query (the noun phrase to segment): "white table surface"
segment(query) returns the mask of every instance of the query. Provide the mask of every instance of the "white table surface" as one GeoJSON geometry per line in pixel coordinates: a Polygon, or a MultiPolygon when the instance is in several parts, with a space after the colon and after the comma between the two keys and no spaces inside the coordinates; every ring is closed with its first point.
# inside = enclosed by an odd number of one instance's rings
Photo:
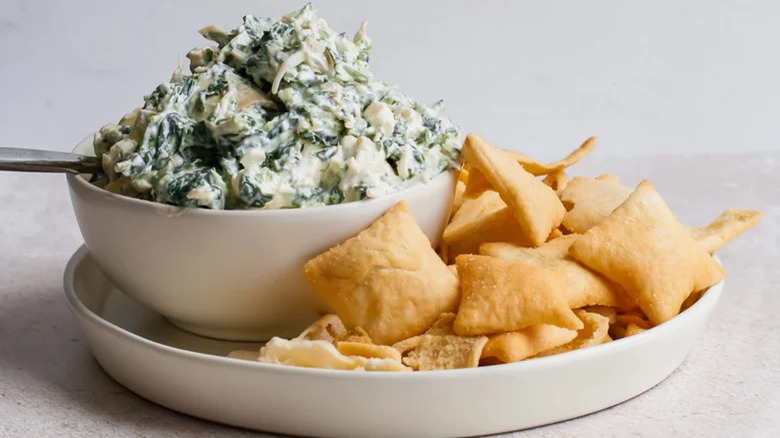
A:
{"type": "MultiPolygon", "coordinates": [[[[780,325],[777,314],[780,304],[780,152],[741,156],[675,156],[632,158],[596,157],[577,167],[573,173],[591,175],[606,171],[616,172],[628,183],[635,184],[641,176],[650,179],[685,224],[705,223],[727,207],[762,209],[766,215],[760,225],[719,253],[728,273],[725,292],[703,336],[683,365],[664,382],[644,394],[615,407],[588,416],[511,435],[520,437],[689,436],[713,437],[740,436],[776,436],[780,427],[780,325]]],[[[264,436],[254,433],[195,419],[152,404],[124,389],[105,374],[92,357],[67,308],[61,284],[64,265],[82,241],[70,206],[64,178],[60,175],[4,174],[0,174],[0,401],[0,437],[115,436],[119,437],[264,436]]]]}

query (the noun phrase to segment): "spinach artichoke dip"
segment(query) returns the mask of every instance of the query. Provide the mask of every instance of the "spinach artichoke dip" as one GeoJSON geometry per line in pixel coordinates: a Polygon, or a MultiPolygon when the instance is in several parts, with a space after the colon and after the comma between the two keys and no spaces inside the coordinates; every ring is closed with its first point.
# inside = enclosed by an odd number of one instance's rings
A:
{"type": "Polygon", "coordinates": [[[191,74],[183,74],[181,64],[169,82],[156,87],[141,107],[124,116],[118,124],[105,125],[94,138],[94,148],[105,172],[94,183],[111,191],[166,204],[214,209],[290,208],[334,204],[378,197],[428,180],[457,165],[460,152],[459,130],[440,114],[441,102],[427,108],[389,84],[373,80],[369,67],[369,53],[372,47],[364,22],[354,37],[333,31],[310,4],[277,20],[246,15],[241,26],[228,32],[211,25],[200,32],[217,46],[194,49],[188,53],[191,74]]]}

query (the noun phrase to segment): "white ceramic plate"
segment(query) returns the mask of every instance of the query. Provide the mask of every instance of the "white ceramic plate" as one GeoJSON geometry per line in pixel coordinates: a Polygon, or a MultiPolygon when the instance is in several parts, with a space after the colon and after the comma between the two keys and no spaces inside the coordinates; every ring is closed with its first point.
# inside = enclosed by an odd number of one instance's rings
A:
{"type": "Polygon", "coordinates": [[[172,326],[164,318],[120,293],[103,275],[84,247],[77,251],[66,268],[64,284],[69,304],[99,363],[118,382],[143,397],[177,411],[222,423],[284,434],[336,437],[389,437],[408,436],[449,437],[482,435],[521,429],[574,418],[618,404],[645,391],[662,381],[680,365],[701,333],[720,296],[724,283],[713,286],[696,304],[672,320],[639,335],[571,353],[512,364],[473,369],[409,373],[367,373],[286,367],[220,357],[235,349],[259,348],[259,344],[220,341],[190,334],[172,326]]]}

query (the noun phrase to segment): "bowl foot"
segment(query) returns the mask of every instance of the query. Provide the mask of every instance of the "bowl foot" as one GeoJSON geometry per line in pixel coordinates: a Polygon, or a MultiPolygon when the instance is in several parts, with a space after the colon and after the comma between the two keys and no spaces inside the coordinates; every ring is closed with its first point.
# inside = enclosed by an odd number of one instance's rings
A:
{"type": "Polygon", "coordinates": [[[189,323],[170,318],[166,318],[171,324],[183,330],[197,335],[222,340],[233,341],[266,342],[275,336],[287,338],[291,338],[296,336],[307,326],[279,328],[272,330],[252,330],[223,328],[207,327],[189,323]]]}

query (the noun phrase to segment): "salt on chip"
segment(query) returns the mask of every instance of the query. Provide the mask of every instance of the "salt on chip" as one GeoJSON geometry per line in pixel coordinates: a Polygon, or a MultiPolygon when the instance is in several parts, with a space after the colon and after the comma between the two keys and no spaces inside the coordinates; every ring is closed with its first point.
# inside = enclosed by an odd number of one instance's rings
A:
{"type": "Polygon", "coordinates": [[[522,246],[527,246],[531,244],[522,232],[509,208],[503,201],[498,193],[489,189],[474,199],[467,199],[446,227],[441,239],[448,245],[448,260],[453,261],[458,254],[477,253],[480,244],[484,242],[512,242],[522,246]]]}
{"type": "Polygon", "coordinates": [[[582,327],[582,323],[570,309],[563,292],[566,286],[565,274],[522,262],[477,255],[461,255],[456,259],[461,285],[461,301],[454,324],[454,329],[457,334],[465,336],[492,334],[514,331],[538,324],[551,324],[570,329],[578,329],[582,327]]]}
{"type": "Polygon", "coordinates": [[[620,287],[584,266],[569,256],[568,251],[573,242],[577,239],[579,235],[566,235],[553,240],[537,248],[524,248],[506,243],[487,243],[480,246],[480,254],[507,260],[514,260],[552,270],[561,273],[567,282],[562,291],[570,308],[579,308],[584,306],[601,305],[628,308],[633,306],[632,301],[620,287]]]}
{"type": "Polygon", "coordinates": [[[299,335],[294,339],[307,340],[322,340],[330,342],[334,342],[338,338],[347,333],[347,331],[342,321],[335,314],[328,314],[321,317],[314,322],[299,335]]]}
{"type": "Polygon", "coordinates": [[[574,177],[560,194],[561,200],[568,210],[565,215],[562,222],[563,226],[572,233],[583,233],[592,227],[600,223],[618,206],[625,201],[632,192],[631,188],[608,181],[582,177],[574,177]]]}
{"type": "Polygon", "coordinates": [[[536,176],[549,174],[562,169],[570,167],[578,162],[592,152],[596,145],[597,141],[596,137],[590,137],[579,147],[573,151],[563,159],[549,164],[544,164],[521,153],[513,151],[506,151],[512,158],[522,165],[525,170],[536,176]]]}
{"type": "Polygon", "coordinates": [[[695,241],[708,252],[712,254],[743,233],[758,224],[762,217],[762,212],[751,210],[743,210],[729,209],[724,211],[721,215],[708,225],[691,229],[691,234],[695,241]]]}
{"type": "Polygon", "coordinates": [[[307,262],[304,268],[304,276],[336,312],[347,328],[359,326],[364,328],[375,343],[388,344],[422,333],[443,313],[454,310],[458,303],[458,282],[432,248],[429,241],[417,224],[408,209],[405,202],[401,201],[390,209],[370,226],[354,237],[307,262]]]}
{"type": "Polygon", "coordinates": [[[430,335],[421,335],[418,344],[403,358],[403,363],[412,368],[421,371],[478,367],[483,348],[489,339],[484,336],[463,337],[454,335],[430,335]]]}
{"type": "Polygon", "coordinates": [[[643,180],[634,192],[602,222],[579,237],[571,246],[569,252],[577,260],[623,287],[654,324],[660,324],[677,315],[684,300],[693,292],[705,289],[721,280],[725,274],[723,270],[701,246],[694,241],[687,229],[679,223],[650,183],[643,180]]]}
{"type": "Polygon", "coordinates": [[[542,352],[537,356],[542,357],[563,353],[574,350],[602,344],[611,340],[608,333],[609,329],[609,318],[596,313],[587,312],[583,310],[579,309],[574,311],[579,319],[580,318],[585,327],[578,331],[576,337],[570,342],[561,346],[542,352]]]}
{"type": "Polygon", "coordinates": [[[399,361],[401,361],[401,353],[396,349],[390,346],[378,345],[369,343],[349,341],[343,341],[339,342],[336,342],[335,346],[340,353],[347,356],[359,356],[367,358],[392,359],[399,361]]]}
{"type": "Polygon", "coordinates": [[[510,159],[504,151],[486,143],[478,136],[474,134],[468,134],[462,149],[462,156],[471,164],[472,168],[480,171],[509,207],[523,233],[533,245],[538,246],[545,242],[552,229],[557,227],[561,222],[565,213],[565,209],[558,198],[554,191],[525,170],[516,162],[510,159]]]}
{"type": "Polygon", "coordinates": [[[490,336],[482,352],[482,359],[493,357],[504,363],[516,362],[536,355],[543,351],[551,349],[568,343],[576,337],[579,332],[547,324],[538,324],[517,331],[490,336]]]}

